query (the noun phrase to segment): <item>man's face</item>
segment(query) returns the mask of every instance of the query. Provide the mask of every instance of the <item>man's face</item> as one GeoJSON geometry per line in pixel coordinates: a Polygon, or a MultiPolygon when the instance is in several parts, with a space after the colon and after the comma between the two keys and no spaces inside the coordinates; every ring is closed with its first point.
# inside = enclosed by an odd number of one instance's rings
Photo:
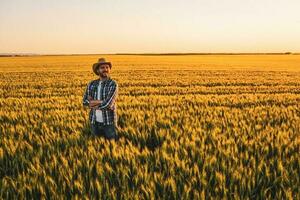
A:
{"type": "Polygon", "coordinates": [[[109,75],[111,68],[110,70],[110,65],[106,64],[103,64],[98,67],[99,76],[103,78],[109,77],[107,76],[109,75]]]}

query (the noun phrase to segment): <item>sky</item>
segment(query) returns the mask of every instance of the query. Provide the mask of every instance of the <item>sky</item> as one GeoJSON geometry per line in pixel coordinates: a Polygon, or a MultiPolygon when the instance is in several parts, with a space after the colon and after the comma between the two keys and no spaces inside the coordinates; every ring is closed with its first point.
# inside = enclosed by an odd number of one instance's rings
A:
{"type": "Polygon", "coordinates": [[[62,54],[131,53],[194,53],[198,52],[207,53],[226,52],[230,53],[295,52],[300,52],[300,0],[172,0],[0,0],[0,53],[29,53],[52,54],[62,54]]]}

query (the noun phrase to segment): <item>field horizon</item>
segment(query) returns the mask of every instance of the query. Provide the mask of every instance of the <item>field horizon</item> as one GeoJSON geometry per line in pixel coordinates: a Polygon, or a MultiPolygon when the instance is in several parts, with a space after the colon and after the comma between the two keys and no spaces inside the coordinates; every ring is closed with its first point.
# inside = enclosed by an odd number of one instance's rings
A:
{"type": "Polygon", "coordinates": [[[300,52],[292,52],[289,51],[285,52],[211,52],[213,53],[207,52],[176,52],[158,53],[152,52],[154,53],[132,53],[128,52],[118,53],[89,53],[56,53],[52,54],[46,53],[0,53],[0,57],[14,57],[14,56],[18,57],[22,57],[22,56],[26,57],[35,56],[79,56],[100,55],[135,55],[148,56],[146,55],[155,56],[160,56],[158,55],[166,56],[175,55],[173,56],[186,55],[299,55],[300,53],[300,52]]]}

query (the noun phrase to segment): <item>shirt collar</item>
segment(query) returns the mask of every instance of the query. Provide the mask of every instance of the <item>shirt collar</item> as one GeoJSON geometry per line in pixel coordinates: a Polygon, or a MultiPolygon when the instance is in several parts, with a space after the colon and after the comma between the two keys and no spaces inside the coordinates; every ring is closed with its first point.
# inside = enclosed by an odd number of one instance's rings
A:
{"type": "Polygon", "coordinates": [[[100,79],[101,78],[97,79],[98,83],[101,83],[99,82],[104,83],[106,82],[111,79],[110,78],[109,76],[108,78],[104,80],[100,80],[100,79]]]}

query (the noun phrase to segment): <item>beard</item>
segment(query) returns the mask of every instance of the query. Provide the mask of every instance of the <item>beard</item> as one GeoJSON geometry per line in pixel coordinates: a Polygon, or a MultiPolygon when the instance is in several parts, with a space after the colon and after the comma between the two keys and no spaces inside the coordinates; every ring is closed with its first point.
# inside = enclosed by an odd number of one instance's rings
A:
{"type": "Polygon", "coordinates": [[[108,76],[108,72],[102,72],[104,73],[99,73],[100,77],[103,78],[107,78],[108,76]]]}

